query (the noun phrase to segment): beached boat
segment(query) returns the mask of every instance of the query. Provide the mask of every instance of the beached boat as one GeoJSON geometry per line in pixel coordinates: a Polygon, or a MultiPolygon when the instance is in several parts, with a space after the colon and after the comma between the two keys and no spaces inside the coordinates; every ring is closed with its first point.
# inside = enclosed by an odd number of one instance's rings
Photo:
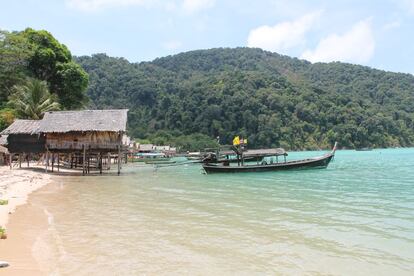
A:
{"type": "Polygon", "coordinates": [[[170,157],[165,155],[164,153],[151,152],[149,153],[138,153],[134,155],[133,156],[131,160],[133,162],[140,162],[159,161],[168,161],[172,158],[170,157]]]}
{"type": "MultiPolygon", "coordinates": [[[[263,161],[259,164],[244,164],[242,157],[240,159],[242,160],[239,165],[231,166],[230,163],[224,163],[220,164],[208,163],[202,165],[206,173],[225,173],[248,172],[256,172],[277,171],[297,169],[322,168],[326,168],[330,162],[333,158],[335,154],[337,144],[335,142],[335,145],[331,152],[319,157],[310,158],[306,159],[291,161],[286,161],[286,157],[283,162],[277,162],[275,163],[263,161]]],[[[285,158],[288,154],[279,148],[279,152],[275,152],[273,156],[278,156],[283,155],[285,158]]]]}

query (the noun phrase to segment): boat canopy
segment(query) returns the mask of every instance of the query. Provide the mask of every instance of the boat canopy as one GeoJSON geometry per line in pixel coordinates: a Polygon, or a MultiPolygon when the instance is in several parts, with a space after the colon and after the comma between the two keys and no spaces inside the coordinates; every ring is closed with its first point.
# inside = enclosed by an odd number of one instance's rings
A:
{"type": "Polygon", "coordinates": [[[248,157],[257,157],[264,156],[262,157],[271,156],[286,156],[288,155],[286,151],[282,148],[274,148],[270,149],[251,149],[244,152],[243,151],[243,156],[248,157]]]}
{"type": "MultiPolygon", "coordinates": [[[[286,151],[282,148],[272,148],[270,149],[252,149],[244,151],[243,154],[244,157],[261,157],[280,156],[286,156],[288,155],[286,151]]],[[[223,151],[219,151],[221,155],[235,155],[235,152],[232,150],[227,150],[223,151]]]]}

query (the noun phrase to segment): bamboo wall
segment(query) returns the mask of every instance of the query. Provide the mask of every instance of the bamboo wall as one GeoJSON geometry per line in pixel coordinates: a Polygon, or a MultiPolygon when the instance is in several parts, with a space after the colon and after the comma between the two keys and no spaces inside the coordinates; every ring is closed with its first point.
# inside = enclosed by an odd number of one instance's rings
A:
{"type": "Polygon", "coordinates": [[[80,132],[58,133],[48,133],[46,136],[46,145],[49,150],[81,150],[84,146],[88,149],[105,150],[116,150],[121,140],[122,134],[115,132],[90,132],[80,132]]]}

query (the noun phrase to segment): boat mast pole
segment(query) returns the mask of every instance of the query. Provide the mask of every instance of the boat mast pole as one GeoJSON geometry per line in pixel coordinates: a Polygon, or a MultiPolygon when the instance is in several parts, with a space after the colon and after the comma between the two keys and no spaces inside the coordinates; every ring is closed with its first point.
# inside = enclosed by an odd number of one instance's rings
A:
{"type": "Polygon", "coordinates": [[[240,166],[240,150],[239,149],[240,145],[239,144],[236,148],[237,152],[236,151],[237,155],[237,158],[238,166],[240,166]]]}
{"type": "Polygon", "coordinates": [[[244,145],[241,145],[241,165],[244,166],[244,154],[243,156],[244,145]]]}

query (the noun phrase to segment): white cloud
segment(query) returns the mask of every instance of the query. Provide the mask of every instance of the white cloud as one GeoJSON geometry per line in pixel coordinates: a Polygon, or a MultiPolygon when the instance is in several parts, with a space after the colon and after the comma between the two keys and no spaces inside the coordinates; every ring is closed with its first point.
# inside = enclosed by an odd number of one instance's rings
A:
{"type": "Polygon", "coordinates": [[[305,15],[295,20],[279,23],[273,26],[264,25],[250,31],[247,43],[248,47],[258,47],[263,49],[282,53],[289,49],[305,43],[305,35],[314,25],[321,15],[323,11],[317,11],[305,15]]]}
{"type": "Polygon", "coordinates": [[[341,35],[336,34],[332,34],[321,40],[314,50],[307,50],[302,54],[301,58],[314,62],[321,62],[340,61],[356,63],[365,63],[371,59],[375,50],[375,41],[371,25],[371,18],[364,20],[357,23],[347,32],[341,35]]]}
{"type": "Polygon", "coordinates": [[[404,5],[406,9],[407,9],[409,13],[414,14],[414,0],[403,0],[404,5]]]}
{"type": "Polygon", "coordinates": [[[171,12],[174,11],[182,11],[187,14],[193,14],[206,9],[213,7],[215,3],[215,0],[65,0],[66,5],[70,8],[86,12],[94,12],[99,10],[103,10],[112,8],[127,7],[137,6],[146,7],[152,7],[161,8],[171,12]]]}
{"type": "Polygon", "coordinates": [[[202,10],[212,8],[214,5],[215,4],[215,0],[184,0],[182,3],[182,7],[185,12],[188,13],[195,13],[202,10]]]}
{"type": "Polygon", "coordinates": [[[398,28],[401,26],[401,20],[397,20],[390,22],[386,24],[383,26],[383,30],[388,31],[393,29],[398,28]]]}
{"type": "Polygon", "coordinates": [[[176,50],[180,48],[181,48],[182,44],[182,42],[177,40],[170,40],[172,41],[168,41],[163,44],[163,47],[168,50],[176,50]]]}

